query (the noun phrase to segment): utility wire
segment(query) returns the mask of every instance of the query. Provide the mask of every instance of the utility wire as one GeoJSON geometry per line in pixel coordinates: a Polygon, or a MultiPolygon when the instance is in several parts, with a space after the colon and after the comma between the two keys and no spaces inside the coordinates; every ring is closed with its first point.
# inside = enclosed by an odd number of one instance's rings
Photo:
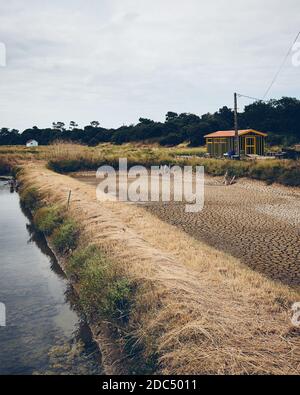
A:
{"type": "Polygon", "coordinates": [[[239,97],[248,98],[248,99],[260,102],[266,102],[262,99],[261,99],[254,97],[248,96],[243,94],[237,93],[238,98],[239,97]]]}
{"type": "Polygon", "coordinates": [[[268,94],[276,81],[286,62],[291,52],[294,45],[297,41],[300,35],[300,30],[296,37],[294,41],[288,51],[285,57],[278,70],[270,84],[263,97],[264,100],[268,94]]]}
{"type": "Polygon", "coordinates": [[[238,96],[241,97],[247,98],[252,100],[259,101],[263,101],[265,100],[261,99],[245,95],[237,93],[238,96]]]}

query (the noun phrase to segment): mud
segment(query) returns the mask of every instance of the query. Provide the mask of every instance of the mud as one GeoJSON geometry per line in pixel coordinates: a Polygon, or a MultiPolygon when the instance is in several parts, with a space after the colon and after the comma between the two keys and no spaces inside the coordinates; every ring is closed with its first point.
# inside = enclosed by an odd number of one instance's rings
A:
{"type": "Polygon", "coordinates": [[[237,184],[227,187],[222,185],[220,179],[207,178],[205,184],[205,206],[203,211],[198,213],[185,213],[185,206],[181,203],[162,203],[148,204],[143,207],[165,221],[180,228],[195,238],[201,240],[238,258],[249,266],[273,279],[295,286],[300,286],[300,190],[278,186],[268,186],[256,181],[240,180],[237,184]]]}
{"type": "MultiPolygon", "coordinates": [[[[185,203],[172,202],[166,203],[148,203],[143,205],[144,208],[161,219],[181,229],[190,235],[236,257],[253,269],[273,279],[298,287],[300,283],[300,192],[299,188],[293,188],[276,185],[267,185],[261,182],[244,179],[231,186],[223,186],[221,178],[214,178],[206,176],[205,183],[205,205],[203,211],[196,213],[185,213],[185,203]]],[[[96,184],[95,176],[89,173],[74,176],[79,180],[92,185],[96,184]]]]}

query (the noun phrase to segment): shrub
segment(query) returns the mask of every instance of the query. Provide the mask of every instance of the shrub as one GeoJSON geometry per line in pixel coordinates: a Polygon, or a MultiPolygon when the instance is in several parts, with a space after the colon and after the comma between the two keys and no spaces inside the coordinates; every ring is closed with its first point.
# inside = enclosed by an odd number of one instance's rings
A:
{"type": "Polygon", "coordinates": [[[78,171],[82,168],[81,167],[80,161],[72,160],[51,160],[50,162],[49,160],[48,166],[50,169],[55,171],[59,173],[66,172],[73,172],[78,171]]]}
{"type": "Polygon", "coordinates": [[[98,161],[96,161],[92,158],[79,158],[81,159],[61,160],[52,160],[48,162],[48,168],[54,171],[59,173],[63,173],[76,172],[82,170],[96,170],[101,164],[103,164],[98,161]]]}
{"type": "Polygon", "coordinates": [[[91,318],[97,311],[102,313],[102,308],[105,295],[107,287],[107,283],[111,281],[111,277],[109,273],[107,265],[99,265],[97,258],[91,260],[88,265],[86,263],[84,268],[81,273],[81,277],[80,286],[81,288],[80,299],[85,311],[87,312],[91,318]]]}
{"type": "Polygon", "coordinates": [[[66,267],[68,275],[69,274],[76,274],[80,276],[81,273],[84,268],[89,264],[95,260],[96,262],[97,260],[99,264],[101,264],[103,259],[101,255],[100,254],[99,249],[96,245],[91,245],[87,247],[74,252],[68,261],[66,267]]]}
{"type": "Polygon", "coordinates": [[[62,216],[59,208],[55,206],[52,206],[48,207],[43,207],[37,210],[34,216],[34,223],[37,229],[42,232],[46,234],[47,236],[51,235],[56,228],[63,222],[63,218],[62,216]]]}
{"type": "Polygon", "coordinates": [[[278,182],[284,185],[291,186],[300,186],[300,167],[296,167],[288,169],[287,169],[283,171],[283,172],[278,179],[278,182]]]}
{"type": "Polygon", "coordinates": [[[131,301],[132,287],[128,279],[122,278],[115,278],[112,274],[108,265],[101,265],[97,262],[88,264],[82,272],[81,289],[81,302],[86,312],[92,317],[99,314],[118,321],[127,322],[130,309],[131,301]]]}
{"type": "Polygon", "coordinates": [[[25,188],[21,190],[20,195],[21,202],[24,208],[28,209],[29,210],[34,211],[38,209],[40,205],[39,201],[40,197],[36,188],[32,187],[28,187],[30,188],[25,188]]]}
{"type": "Polygon", "coordinates": [[[70,250],[74,250],[76,248],[78,240],[78,228],[76,224],[73,220],[68,219],[63,222],[54,232],[52,238],[52,242],[56,250],[60,253],[65,253],[70,250]]]}
{"type": "Polygon", "coordinates": [[[109,287],[107,291],[106,296],[103,301],[103,313],[108,316],[111,316],[123,322],[127,322],[130,310],[132,295],[133,287],[129,280],[125,278],[115,280],[109,287]]]}
{"type": "Polygon", "coordinates": [[[114,266],[111,262],[107,260],[96,246],[91,246],[75,253],[70,259],[67,265],[67,269],[69,273],[77,273],[80,287],[80,300],[85,312],[92,318],[96,318],[98,314],[123,323],[127,321],[130,309],[133,288],[129,280],[123,277],[118,268],[114,266]]]}

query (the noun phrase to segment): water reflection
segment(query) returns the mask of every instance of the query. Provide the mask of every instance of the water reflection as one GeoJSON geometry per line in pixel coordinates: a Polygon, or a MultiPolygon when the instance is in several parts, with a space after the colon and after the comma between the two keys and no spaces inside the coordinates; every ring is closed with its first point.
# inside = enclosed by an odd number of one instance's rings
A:
{"type": "MultiPolygon", "coordinates": [[[[36,245],[43,254],[49,258],[50,266],[51,270],[55,272],[59,277],[65,278],[65,275],[62,269],[58,263],[55,256],[52,251],[49,247],[47,243],[43,234],[37,231],[31,221],[30,223],[26,224],[26,228],[28,232],[29,236],[28,243],[35,243],[36,245]]],[[[23,207],[20,203],[20,207],[24,215],[30,220],[31,220],[31,216],[30,212],[23,207]]]]}
{"type": "Polygon", "coordinates": [[[10,187],[0,180],[0,301],[5,303],[7,311],[7,327],[0,327],[0,374],[101,374],[100,356],[97,347],[91,339],[91,333],[78,306],[78,302],[72,288],[65,278],[64,274],[48,246],[44,237],[36,231],[30,220],[29,213],[20,207],[18,194],[10,192],[10,187]]]}

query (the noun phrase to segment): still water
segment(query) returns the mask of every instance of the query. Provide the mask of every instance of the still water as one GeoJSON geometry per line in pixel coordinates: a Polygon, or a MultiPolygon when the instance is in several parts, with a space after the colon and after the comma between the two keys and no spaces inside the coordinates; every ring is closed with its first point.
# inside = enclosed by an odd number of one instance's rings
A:
{"type": "Polygon", "coordinates": [[[6,327],[0,327],[0,374],[101,374],[101,358],[95,344],[92,340],[90,331],[80,311],[74,294],[55,258],[47,246],[44,237],[35,231],[27,214],[21,209],[18,193],[11,193],[9,188],[4,181],[0,181],[0,303],[4,303],[6,307],[6,327]]]}

